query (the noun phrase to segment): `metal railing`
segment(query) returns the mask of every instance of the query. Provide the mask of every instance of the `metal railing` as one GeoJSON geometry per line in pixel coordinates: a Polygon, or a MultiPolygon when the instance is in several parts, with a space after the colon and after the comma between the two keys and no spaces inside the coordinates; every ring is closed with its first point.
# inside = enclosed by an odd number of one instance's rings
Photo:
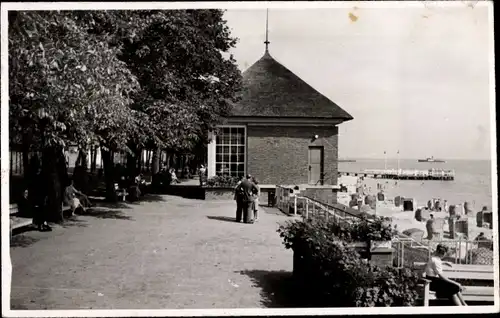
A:
{"type": "Polygon", "coordinates": [[[323,218],[327,220],[334,218],[338,221],[342,220],[347,221],[354,219],[359,219],[359,211],[356,210],[342,204],[328,204],[306,196],[297,195],[292,188],[280,186],[276,185],[276,205],[282,212],[296,216],[300,215],[305,219],[313,217],[318,218],[323,218]]]}
{"type": "Polygon", "coordinates": [[[448,247],[448,253],[443,260],[456,264],[492,265],[493,265],[494,255],[492,242],[487,240],[483,241],[469,240],[459,238],[455,240],[424,240],[420,242],[408,237],[398,237],[392,240],[392,247],[394,250],[394,265],[399,268],[404,267],[412,267],[414,262],[427,262],[439,243],[448,247]]]}
{"type": "MultiPolygon", "coordinates": [[[[445,260],[456,264],[470,264],[493,265],[493,246],[492,242],[487,240],[483,241],[471,240],[460,238],[453,240],[417,240],[407,235],[398,232],[392,240],[392,247],[394,250],[394,266],[399,268],[404,267],[412,267],[414,262],[427,262],[432,254],[435,250],[438,244],[442,244],[448,247],[449,251],[445,260]]],[[[343,204],[328,204],[306,196],[301,196],[294,193],[292,188],[280,186],[276,187],[277,206],[281,211],[295,216],[299,215],[306,219],[311,218],[322,218],[328,221],[333,219],[336,223],[341,222],[350,222],[360,218],[360,212],[343,204]]]]}

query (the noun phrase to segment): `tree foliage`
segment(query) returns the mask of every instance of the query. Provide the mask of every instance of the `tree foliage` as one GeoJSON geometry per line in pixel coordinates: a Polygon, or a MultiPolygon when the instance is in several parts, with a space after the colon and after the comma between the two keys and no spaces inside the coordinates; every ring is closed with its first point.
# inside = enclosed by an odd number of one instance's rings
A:
{"type": "Polygon", "coordinates": [[[99,142],[110,147],[122,147],[127,135],[127,131],[134,123],[133,113],[129,106],[131,102],[131,94],[139,88],[138,82],[124,63],[118,59],[119,47],[112,47],[95,36],[90,36],[84,28],[75,22],[72,12],[44,12],[31,11],[27,12],[13,12],[9,18],[9,78],[11,133],[14,140],[29,130],[33,136],[45,137],[41,145],[42,140],[35,140],[42,147],[75,143],[85,148],[91,143],[99,142]]]}
{"type": "Polygon", "coordinates": [[[136,100],[135,107],[149,116],[151,125],[154,129],[155,142],[162,147],[179,151],[192,149],[200,139],[205,140],[208,131],[229,114],[231,103],[237,101],[237,93],[240,87],[241,77],[232,55],[226,59],[225,55],[236,43],[236,39],[232,38],[223,18],[222,10],[177,10],[173,11],[141,11],[132,13],[125,19],[129,24],[136,25],[136,32],[131,33],[123,30],[117,30],[124,48],[120,57],[137,77],[143,90],[136,100]]]}
{"type": "MultiPolygon", "coordinates": [[[[237,101],[241,78],[234,59],[228,52],[237,42],[231,35],[221,10],[181,10],[159,11],[39,11],[9,12],[9,54],[10,128],[11,144],[23,143],[37,149],[54,148],[53,155],[74,143],[84,150],[98,144],[109,158],[105,170],[113,168],[111,151],[137,151],[143,148],[161,148],[179,152],[189,151],[206,143],[207,132],[229,114],[231,103],[237,101]]],[[[107,183],[113,182],[110,171],[107,183]]],[[[113,191],[112,184],[107,184],[109,191],[113,191]]]]}

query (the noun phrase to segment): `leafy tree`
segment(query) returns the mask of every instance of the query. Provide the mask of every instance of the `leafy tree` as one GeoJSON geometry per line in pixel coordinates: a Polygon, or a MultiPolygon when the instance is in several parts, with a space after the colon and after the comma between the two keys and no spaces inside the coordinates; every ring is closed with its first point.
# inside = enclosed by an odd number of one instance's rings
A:
{"type": "MultiPolygon", "coordinates": [[[[44,150],[43,168],[47,179],[58,179],[48,185],[52,197],[50,210],[60,219],[60,193],[66,178],[65,168],[57,169],[57,164],[63,165],[64,160],[56,160],[68,144],[75,144],[85,150],[94,145],[100,145],[104,162],[108,200],[114,200],[112,151],[127,151],[136,155],[145,147],[165,149],[176,152],[188,151],[207,143],[207,132],[228,115],[231,103],[237,101],[241,78],[232,56],[226,57],[230,48],[236,44],[236,39],[232,38],[221,10],[172,10],[168,11],[47,11],[11,12],[9,19],[9,55],[11,143],[24,143],[26,152],[32,147],[44,150]]],[[[86,152],[81,154],[85,162],[86,152]]]]}
{"type": "Polygon", "coordinates": [[[11,12],[9,18],[9,76],[11,141],[16,142],[21,140],[43,150],[42,166],[49,193],[49,209],[53,214],[53,220],[62,220],[61,195],[66,179],[65,164],[61,157],[63,150],[70,142],[86,149],[91,144],[98,143],[105,149],[124,148],[128,130],[133,129],[135,122],[132,110],[127,106],[132,102],[130,95],[140,86],[125,64],[117,58],[119,47],[112,47],[98,38],[89,34],[85,28],[75,22],[73,12],[39,11],[27,11],[25,12],[11,12]]]}
{"type": "Polygon", "coordinates": [[[153,129],[149,142],[154,146],[163,148],[173,152],[181,152],[190,151],[199,144],[206,144],[207,132],[229,114],[231,103],[236,102],[241,83],[241,75],[232,56],[226,57],[229,50],[238,42],[230,36],[230,31],[224,20],[222,10],[172,10],[170,11],[137,11],[127,14],[119,13],[119,18],[127,23],[118,23],[122,28],[133,25],[133,32],[117,28],[116,33],[124,48],[120,57],[137,77],[142,86],[142,93],[135,98],[134,108],[144,113],[149,119],[149,124],[153,129]]]}

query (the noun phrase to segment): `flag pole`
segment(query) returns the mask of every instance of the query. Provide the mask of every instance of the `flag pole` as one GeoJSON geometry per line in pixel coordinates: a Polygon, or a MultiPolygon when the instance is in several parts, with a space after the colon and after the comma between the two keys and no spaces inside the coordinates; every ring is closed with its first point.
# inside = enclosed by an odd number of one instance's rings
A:
{"type": "Polygon", "coordinates": [[[386,151],[384,151],[384,170],[387,170],[387,158],[386,151]]]}
{"type": "Polygon", "coordinates": [[[399,149],[397,152],[397,161],[398,173],[399,175],[400,165],[400,160],[399,149]]]}

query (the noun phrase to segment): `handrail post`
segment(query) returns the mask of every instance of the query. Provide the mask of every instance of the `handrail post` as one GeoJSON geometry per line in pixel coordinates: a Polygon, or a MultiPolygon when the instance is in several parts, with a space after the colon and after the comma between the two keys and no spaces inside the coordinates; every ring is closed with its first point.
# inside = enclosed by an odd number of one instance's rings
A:
{"type": "Polygon", "coordinates": [[[401,267],[404,267],[404,251],[405,245],[403,242],[401,252],[401,267]]]}
{"type": "Polygon", "coordinates": [[[295,194],[294,199],[294,216],[296,216],[297,212],[297,197],[295,194]]]}
{"type": "Polygon", "coordinates": [[[308,218],[309,210],[309,200],[308,198],[304,199],[306,200],[306,212],[305,216],[306,214],[306,219],[308,218]]]}

